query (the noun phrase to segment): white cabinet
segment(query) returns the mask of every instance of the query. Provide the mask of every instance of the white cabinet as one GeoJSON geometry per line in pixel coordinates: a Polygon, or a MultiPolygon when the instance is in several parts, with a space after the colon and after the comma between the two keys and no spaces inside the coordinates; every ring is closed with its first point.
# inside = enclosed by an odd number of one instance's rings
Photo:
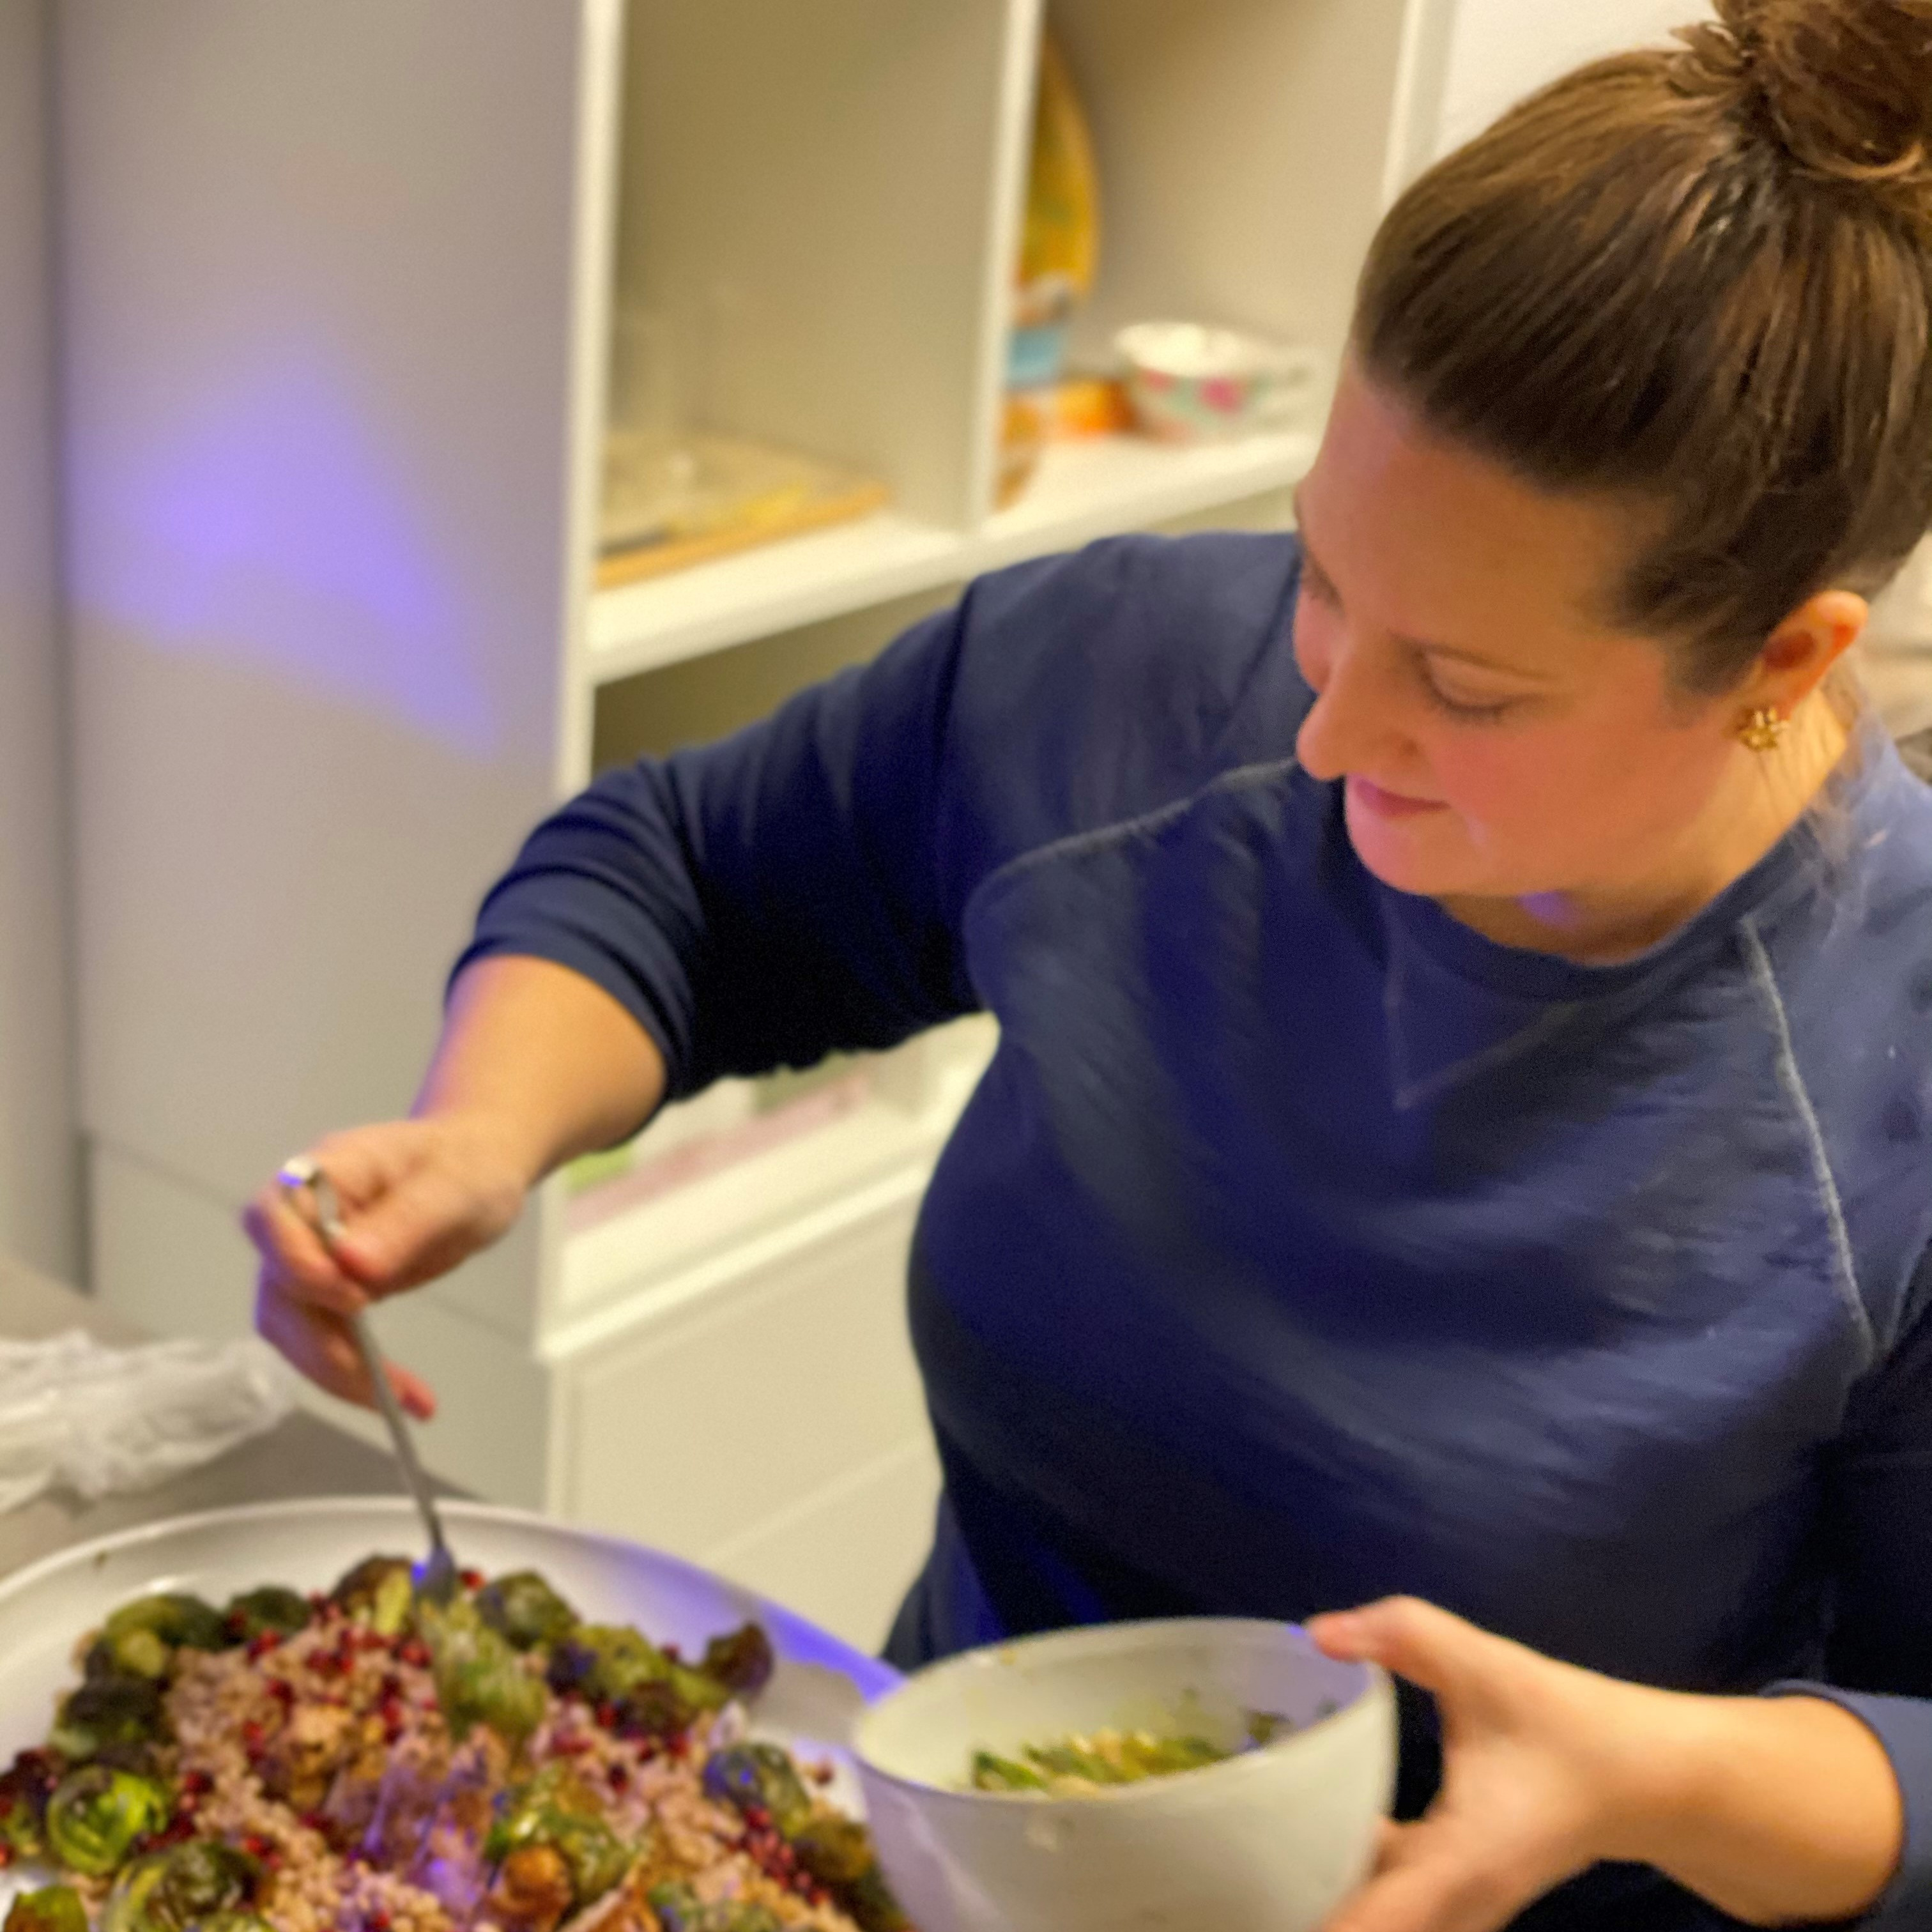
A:
{"type": "MultiPolygon", "coordinates": [[[[1042,8],[1029,0],[62,0],[57,46],[68,538],[78,764],[82,1091],[99,1291],[160,1328],[236,1328],[247,1319],[248,1265],[233,1210],[279,1158],[334,1126],[404,1109],[435,1030],[442,980],[482,891],[532,822],[608,759],[749,716],[990,566],[1125,527],[1274,513],[1311,454],[1304,434],[1189,452],[1120,438],[1057,450],[1013,508],[992,507],[1006,315],[1042,8]],[[710,427],[799,448],[882,478],[892,502],[868,519],[620,590],[595,589],[596,510],[613,317],[641,304],[688,345],[710,427]]],[[[759,1130],[592,1227],[554,1184],[501,1250],[382,1316],[389,1342],[437,1380],[446,1409],[425,1450],[455,1480],[666,1543],[764,1583],[866,1640],[917,1552],[934,1485],[896,1287],[914,1203],[990,1042],[983,1024],[914,1043],[789,1134],[759,1130]]],[[[1432,140],[1444,0],[1052,0],[1051,14],[1093,119],[1106,202],[1103,272],[1085,326],[1095,341],[1130,316],[1193,316],[1299,337],[1337,357],[1355,268],[1381,205],[1432,140]]],[[[701,1104],[762,1121],[760,1094],[728,1092],[701,1104]]]]}

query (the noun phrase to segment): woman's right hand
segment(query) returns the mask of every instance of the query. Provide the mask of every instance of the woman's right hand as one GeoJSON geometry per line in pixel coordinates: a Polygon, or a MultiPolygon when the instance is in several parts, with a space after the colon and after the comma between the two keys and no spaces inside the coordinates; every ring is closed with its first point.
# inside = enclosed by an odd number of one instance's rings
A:
{"type": "MultiPolygon", "coordinates": [[[[533,1178],[505,1136],[478,1118],[454,1113],[368,1126],[330,1136],[306,1152],[334,1184],[346,1228],[332,1252],[274,1179],[262,1186],[245,1210],[242,1224],[260,1254],[256,1313],[256,1329],[306,1376],[334,1395],[369,1407],[374,1396],[344,1318],[374,1301],[439,1277],[499,1238],[515,1221],[533,1178]]],[[[434,1414],[436,1399],[428,1384],[409,1370],[392,1365],[392,1385],[406,1410],[423,1420],[434,1414]]]]}

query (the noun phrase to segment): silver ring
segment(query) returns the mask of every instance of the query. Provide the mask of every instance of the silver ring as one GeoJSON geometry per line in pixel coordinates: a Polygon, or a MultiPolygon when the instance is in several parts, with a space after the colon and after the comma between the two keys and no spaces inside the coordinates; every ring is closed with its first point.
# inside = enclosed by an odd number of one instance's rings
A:
{"type": "Polygon", "coordinates": [[[325,1246],[332,1252],[344,1232],[339,1198],[328,1175],[312,1157],[305,1154],[290,1157],[278,1171],[277,1181],[292,1203],[294,1197],[306,1190],[312,1204],[314,1224],[325,1246]]]}
{"type": "Polygon", "coordinates": [[[284,1161],[278,1170],[276,1179],[284,1189],[295,1190],[313,1186],[322,1172],[316,1162],[308,1154],[298,1154],[284,1161]]]}

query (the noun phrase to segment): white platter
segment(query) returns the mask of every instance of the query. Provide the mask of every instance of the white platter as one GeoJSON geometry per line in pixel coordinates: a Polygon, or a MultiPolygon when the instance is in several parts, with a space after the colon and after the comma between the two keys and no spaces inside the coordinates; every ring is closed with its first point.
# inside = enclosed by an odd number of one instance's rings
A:
{"type": "MultiPolygon", "coordinates": [[[[422,1532],[405,1498],[316,1498],[250,1505],[166,1520],[74,1547],[0,1580],[0,1765],[46,1734],[57,1696],[76,1679],[76,1642],[120,1602],[152,1591],[189,1590],[220,1606],[237,1592],[273,1582],[305,1591],[327,1588],[353,1563],[372,1553],[416,1554],[422,1532]]],[[[452,1501],[440,1506],[451,1543],[461,1564],[493,1574],[524,1568],[539,1570],[588,1621],[633,1623],[654,1639],[699,1652],[707,1639],[754,1618],[766,1628],[777,1655],[777,1670],[754,1710],[752,1730],[838,1767],[832,1796],[855,1813],[860,1807],[845,1748],[865,1705],[898,1684],[898,1673],[776,1605],[669,1556],[518,1510],[452,1501]]],[[[0,1873],[0,1910],[20,1878],[0,1873]]]]}

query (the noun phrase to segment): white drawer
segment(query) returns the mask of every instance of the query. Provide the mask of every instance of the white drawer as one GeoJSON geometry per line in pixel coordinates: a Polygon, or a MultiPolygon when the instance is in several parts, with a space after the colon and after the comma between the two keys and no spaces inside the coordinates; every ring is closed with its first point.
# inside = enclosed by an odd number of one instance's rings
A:
{"type": "Polygon", "coordinates": [[[701,1559],[926,1434],[924,1404],[906,1330],[903,1277],[916,1199],[902,1194],[876,1213],[706,1288],[704,1293],[557,1362],[560,1402],[557,1499],[568,1518],[701,1559]]]}

